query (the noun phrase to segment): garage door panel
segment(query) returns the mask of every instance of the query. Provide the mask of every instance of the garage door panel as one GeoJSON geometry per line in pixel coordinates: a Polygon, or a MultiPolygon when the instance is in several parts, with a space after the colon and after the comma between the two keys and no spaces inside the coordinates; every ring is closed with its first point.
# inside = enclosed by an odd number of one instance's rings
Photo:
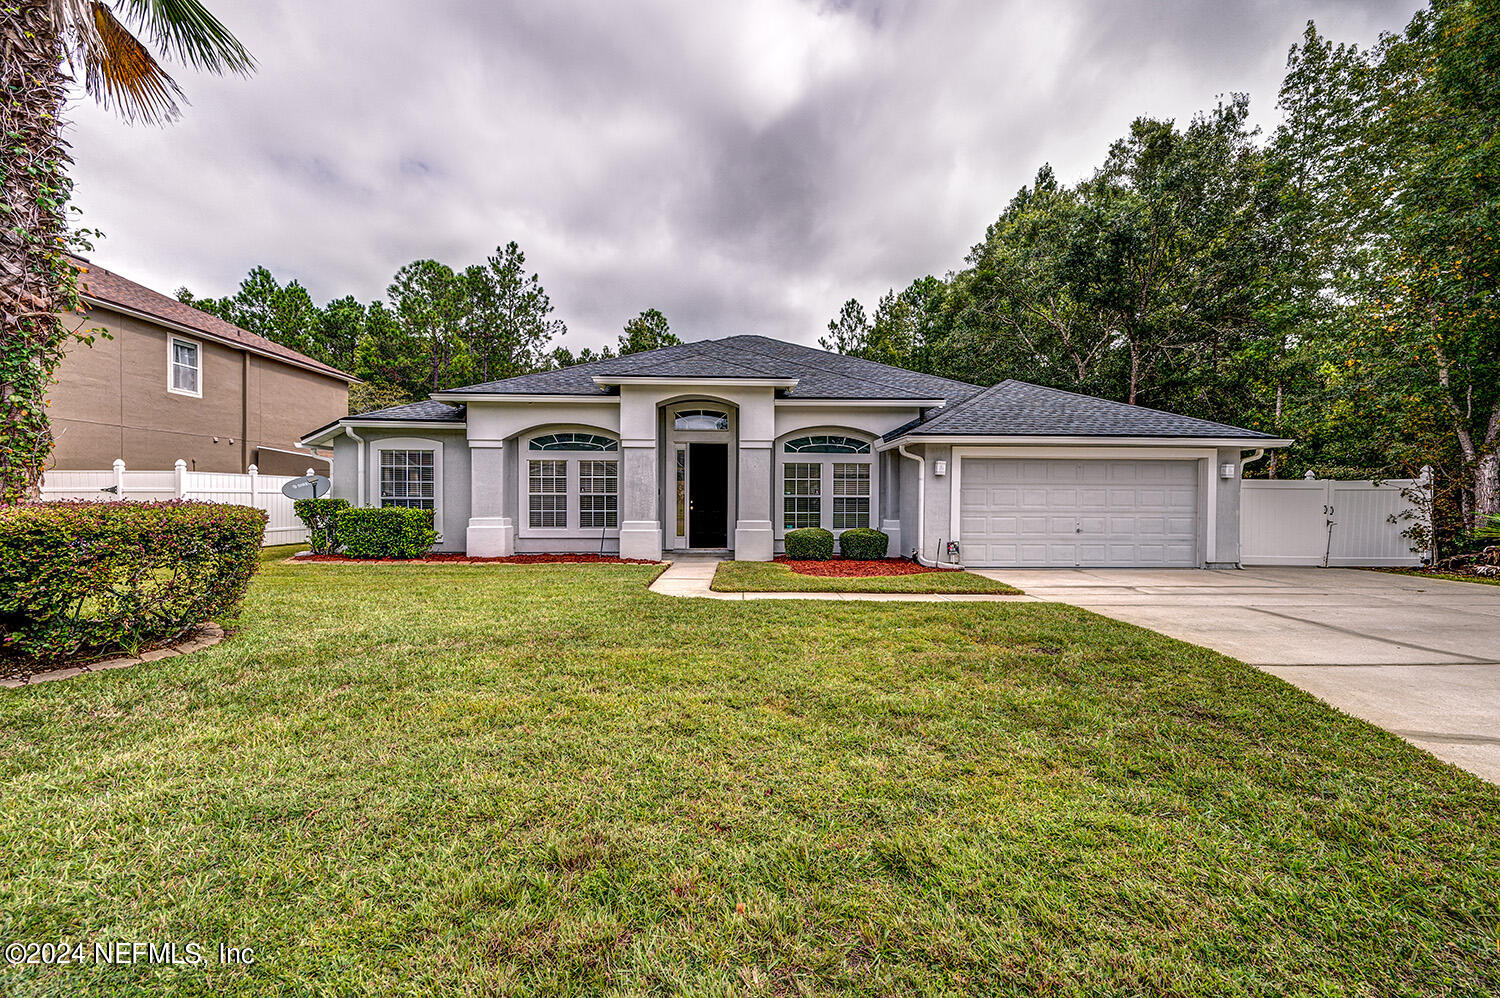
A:
{"type": "Polygon", "coordinates": [[[1194,461],[965,459],[962,463],[963,484],[960,490],[960,537],[967,565],[1013,566],[1190,567],[1197,564],[1197,469],[1194,461]]]}

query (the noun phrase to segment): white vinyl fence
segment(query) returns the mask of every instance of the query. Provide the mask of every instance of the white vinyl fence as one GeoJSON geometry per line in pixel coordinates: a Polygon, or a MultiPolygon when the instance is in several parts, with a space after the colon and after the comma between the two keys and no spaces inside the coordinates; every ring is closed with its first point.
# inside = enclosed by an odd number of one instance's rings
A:
{"type": "Polygon", "coordinates": [[[1430,487],[1426,480],[1342,481],[1311,479],[1299,480],[1246,480],[1241,483],[1241,560],[1244,565],[1347,567],[1413,566],[1421,564],[1426,550],[1402,532],[1423,524],[1427,515],[1418,497],[1430,487]]]}
{"type": "Polygon", "coordinates": [[[261,475],[253,464],[246,474],[187,471],[185,460],[178,460],[173,471],[139,471],[127,469],[123,461],[117,458],[111,470],[49,471],[44,477],[41,489],[43,499],[113,499],[133,501],[184,499],[245,505],[266,511],[269,517],[263,545],[288,544],[307,540],[307,530],[293,511],[293,501],[281,494],[282,485],[302,477],[261,475]]]}

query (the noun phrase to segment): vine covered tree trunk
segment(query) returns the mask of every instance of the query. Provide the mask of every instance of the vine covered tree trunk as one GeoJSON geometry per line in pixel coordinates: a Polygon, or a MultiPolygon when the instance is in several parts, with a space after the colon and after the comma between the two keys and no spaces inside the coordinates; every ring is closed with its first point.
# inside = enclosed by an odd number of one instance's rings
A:
{"type": "Polygon", "coordinates": [[[0,505],[37,497],[53,439],[46,413],[46,393],[69,336],[60,315],[77,309],[74,270],[67,256],[66,208],[71,186],[65,172],[69,159],[60,129],[67,79],[59,70],[61,48],[47,0],[0,0],[0,133],[5,145],[0,161],[0,355],[0,505]]]}

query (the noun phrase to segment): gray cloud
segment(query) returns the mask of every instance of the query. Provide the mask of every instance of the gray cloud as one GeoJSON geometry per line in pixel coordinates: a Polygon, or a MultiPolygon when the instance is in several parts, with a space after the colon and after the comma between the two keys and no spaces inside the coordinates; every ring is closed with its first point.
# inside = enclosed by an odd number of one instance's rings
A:
{"type": "Polygon", "coordinates": [[[79,100],[72,132],[82,222],[108,233],[93,255],[99,262],[166,291],[185,283],[199,293],[228,293],[253,264],[302,280],[316,296],[380,297],[396,267],[421,256],[463,265],[516,238],[553,296],[574,349],[611,342],[625,319],[646,307],[662,308],[685,339],[752,331],[812,343],[846,297],[872,301],[890,287],[954,268],[1016,189],[1047,161],[1067,180],[1084,175],[1137,114],[1185,119],[1226,92],[1249,91],[1258,121],[1269,126],[1286,53],[1311,17],[1332,37],[1364,43],[1408,20],[1413,2],[1316,0],[1058,2],[757,0],[737,5],[671,0],[632,3],[352,0],[216,0],[211,6],[249,45],[262,66],[250,80],[179,76],[192,101],[181,123],[164,130],[132,128],[79,100]]]}

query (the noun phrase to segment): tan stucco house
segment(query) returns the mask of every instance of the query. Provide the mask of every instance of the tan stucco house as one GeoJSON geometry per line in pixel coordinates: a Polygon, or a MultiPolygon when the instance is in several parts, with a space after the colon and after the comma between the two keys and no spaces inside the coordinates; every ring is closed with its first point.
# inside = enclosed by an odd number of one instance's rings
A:
{"type": "Polygon", "coordinates": [[[53,465],[58,470],[108,469],[119,458],[130,468],[164,470],[184,459],[190,471],[243,472],[253,463],[265,474],[300,474],[310,467],[327,470],[326,457],[295,446],[305,427],[346,415],[351,375],[83,260],[78,261],[81,297],[87,315],[64,317],[69,325],[94,334],[93,344],[72,344],[58,368],[48,410],[55,438],[53,465]]]}
{"type": "Polygon", "coordinates": [[[426,401],[340,418],[306,435],[304,446],[334,447],[333,493],[359,505],[395,505],[433,509],[441,549],[488,557],[533,552],[602,552],[649,559],[695,550],[748,561],[773,558],[789,529],[875,527],[890,536],[888,554],[969,567],[1064,566],[1236,567],[1240,562],[1241,467],[1268,448],[1290,444],[1256,431],[1013,381],[985,388],[753,335],[697,342],[437,393],[426,401]]]}

